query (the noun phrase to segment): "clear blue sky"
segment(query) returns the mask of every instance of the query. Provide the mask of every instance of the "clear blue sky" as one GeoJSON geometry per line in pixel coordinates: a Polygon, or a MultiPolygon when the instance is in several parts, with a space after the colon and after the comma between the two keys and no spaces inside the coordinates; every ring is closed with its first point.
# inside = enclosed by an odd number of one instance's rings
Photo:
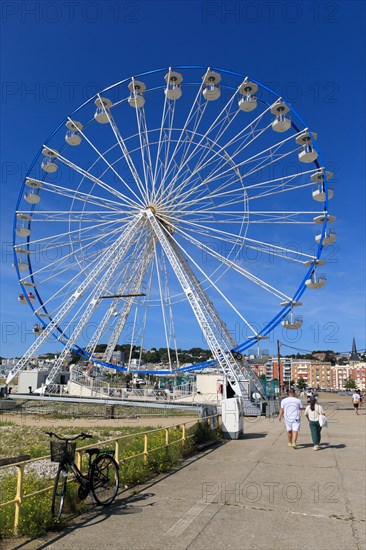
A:
{"type": "Polygon", "coordinates": [[[323,349],[350,350],[353,335],[360,349],[365,347],[365,3],[361,1],[325,2],[298,1],[294,2],[144,1],[65,1],[41,2],[2,2],[1,63],[1,187],[1,355],[7,357],[21,354],[34,340],[31,330],[34,320],[29,309],[17,302],[19,287],[12,263],[11,249],[13,217],[17,198],[25,172],[39,148],[54,128],[87,98],[108,85],[134,74],[163,66],[198,65],[222,67],[243,73],[269,85],[292,104],[319,135],[318,142],[324,160],[333,166],[335,195],[330,209],[337,217],[336,229],[338,237],[333,256],[326,269],[328,283],[321,293],[305,292],[303,310],[304,322],[301,338],[293,342],[290,335],[285,339],[280,328],[266,346],[274,351],[276,338],[302,349],[323,349]]]}

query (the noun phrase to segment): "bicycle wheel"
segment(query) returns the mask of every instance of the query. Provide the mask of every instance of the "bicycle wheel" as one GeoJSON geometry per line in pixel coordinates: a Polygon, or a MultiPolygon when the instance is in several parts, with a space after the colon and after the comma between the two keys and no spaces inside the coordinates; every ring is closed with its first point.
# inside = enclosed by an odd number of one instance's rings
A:
{"type": "Polygon", "coordinates": [[[65,497],[66,493],[66,489],[68,473],[68,467],[60,464],[56,477],[54,485],[52,500],[52,505],[51,510],[53,518],[60,520],[64,504],[65,497]]]}
{"type": "Polygon", "coordinates": [[[90,484],[92,494],[98,505],[107,505],[113,502],[117,494],[119,483],[118,465],[112,457],[106,454],[100,454],[95,460],[92,465],[90,484]]]}

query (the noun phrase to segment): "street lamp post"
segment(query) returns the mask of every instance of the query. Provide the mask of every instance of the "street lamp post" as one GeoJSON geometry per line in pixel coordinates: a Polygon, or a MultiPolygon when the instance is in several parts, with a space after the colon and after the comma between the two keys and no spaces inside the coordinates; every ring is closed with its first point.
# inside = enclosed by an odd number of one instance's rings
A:
{"type": "Polygon", "coordinates": [[[280,396],[283,396],[284,394],[283,372],[283,370],[281,364],[280,349],[280,345],[281,345],[279,340],[277,340],[277,352],[278,368],[279,374],[280,392],[280,396]]]}

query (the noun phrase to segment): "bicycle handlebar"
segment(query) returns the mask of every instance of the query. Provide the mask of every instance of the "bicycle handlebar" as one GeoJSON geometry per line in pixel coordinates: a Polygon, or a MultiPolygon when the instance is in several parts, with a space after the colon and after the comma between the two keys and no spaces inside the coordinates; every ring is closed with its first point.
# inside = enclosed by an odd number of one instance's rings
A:
{"type": "Polygon", "coordinates": [[[82,433],[76,436],[70,437],[64,437],[60,436],[53,432],[44,432],[48,435],[52,438],[52,437],[56,437],[57,439],[65,441],[70,441],[80,439],[92,438],[94,437],[90,434],[82,433]]]}

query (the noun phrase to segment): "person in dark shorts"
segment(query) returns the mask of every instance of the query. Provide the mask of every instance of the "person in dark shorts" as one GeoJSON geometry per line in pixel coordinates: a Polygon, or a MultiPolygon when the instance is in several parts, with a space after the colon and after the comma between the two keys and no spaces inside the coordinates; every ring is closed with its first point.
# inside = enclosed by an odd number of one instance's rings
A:
{"type": "Polygon", "coordinates": [[[355,391],[352,397],[353,405],[356,413],[358,416],[358,410],[360,402],[360,393],[356,391],[355,391]]]}

